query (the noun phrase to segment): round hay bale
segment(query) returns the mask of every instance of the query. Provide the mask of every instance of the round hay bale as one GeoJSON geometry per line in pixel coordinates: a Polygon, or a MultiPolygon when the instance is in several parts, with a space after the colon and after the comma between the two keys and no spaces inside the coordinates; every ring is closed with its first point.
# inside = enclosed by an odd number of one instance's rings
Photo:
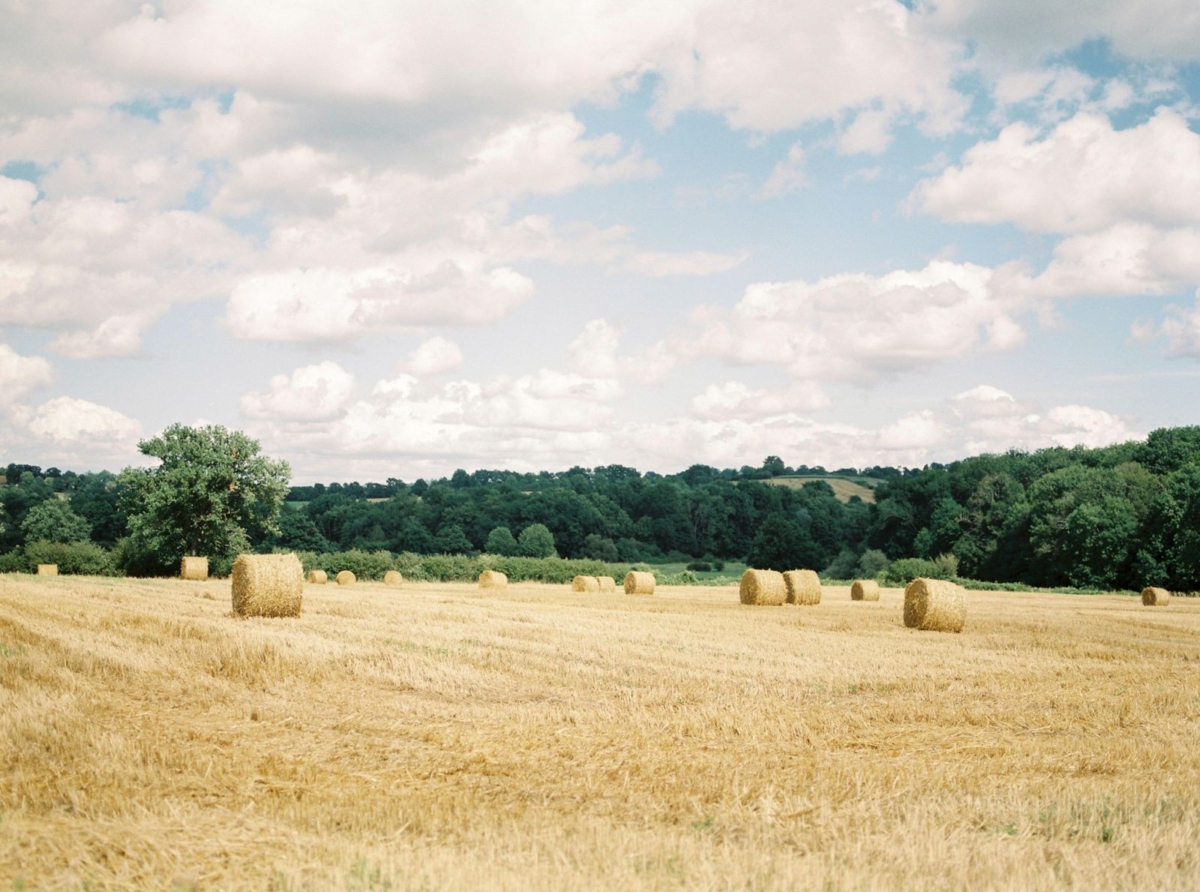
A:
{"type": "Polygon", "coordinates": [[[740,581],[740,600],[742,604],[775,606],[784,604],[787,594],[787,586],[782,573],[771,570],[746,569],[740,581]]]}
{"type": "Polygon", "coordinates": [[[337,573],[335,580],[339,586],[346,586],[355,584],[357,580],[355,575],[352,571],[344,570],[337,573]]]}
{"type": "Polygon", "coordinates": [[[624,580],[624,590],[626,594],[654,595],[656,581],[653,573],[641,571],[629,571],[624,580]]]}
{"type": "Polygon", "coordinates": [[[390,570],[385,573],[383,580],[384,584],[389,586],[398,587],[403,584],[403,578],[401,572],[394,570],[390,570]]]}
{"type": "Polygon", "coordinates": [[[489,569],[482,572],[478,579],[479,588],[505,588],[508,582],[507,575],[498,571],[489,569]]]}
{"type": "Polygon", "coordinates": [[[239,616],[291,617],[300,616],[304,584],[302,565],[295,554],[277,555],[260,555],[242,554],[234,561],[231,577],[233,614],[239,616]]]}
{"type": "Polygon", "coordinates": [[[1170,600],[1170,594],[1166,589],[1159,587],[1146,587],[1141,594],[1142,604],[1145,606],[1166,606],[1170,600]]]}
{"type": "Polygon", "coordinates": [[[904,612],[904,623],[906,627],[937,631],[961,632],[965,621],[965,591],[961,586],[948,581],[916,577],[905,589],[904,612]]]}
{"type": "Polygon", "coordinates": [[[180,574],[181,579],[196,581],[205,581],[208,577],[208,561],[207,557],[190,556],[184,556],[181,561],[180,574]]]}
{"type": "Polygon", "coordinates": [[[59,574],[57,564],[37,564],[37,575],[42,576],[58,576],[59,574]]]}
{"type": "Polygon", "coordinates": [[[576,575],[572,581],[572,590],[576,592],[597,592],[601,589],[598,579],[593,576],[576,575]]]}
{"type": "Polygon", "coordinates": [[[819,604],[821,599],[821,586],[818,574],[811,570],[794,570],[783,572],[783,576],[786,588],[785,603],[811,606],[819,604]]]}
{"type": "Polygon", "coordinates": [[[324,585],[327,584],[328,578],[325,570],[315,569],[309,572],[307,576],[307,581],[312,584],[324,585]]]}
{"type": "Polygon", "coordinates": [[[851,600],[858,601],[878,601],[880,597],[880,588],[878,582],[872,579],[866,580],[857,580],[852,584],[851,591],[851,600]]]}
{"type": "Polygon", "coordinates": [[[614,577],[608,576],[598,576],[597,580],[600,592],[615,592],[616,586],[614,577]]]}

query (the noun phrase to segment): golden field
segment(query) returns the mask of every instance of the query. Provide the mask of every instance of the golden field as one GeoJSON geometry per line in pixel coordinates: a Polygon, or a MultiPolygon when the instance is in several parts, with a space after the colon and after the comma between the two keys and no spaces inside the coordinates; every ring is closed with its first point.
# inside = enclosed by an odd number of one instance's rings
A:
{"type": "Polygon", "coordinates": [[[123,580],[0,575],[0,889],[535,889],[1139,889],[1200,889],[1200,603],[1185,598],[1151,609],[1131,597],[969,593],[967,627],[957,636],[904,629],[899,590],[885,589],[879,602],[851,602],[846,588],[825,587],[819,607],[746,607],[734,588],[660,588],[653,597],[571,592],[569,586],[517,585],[485,592],[472,585],[308,586],[300,619],[233,619],[228,581],[123,580]]]}

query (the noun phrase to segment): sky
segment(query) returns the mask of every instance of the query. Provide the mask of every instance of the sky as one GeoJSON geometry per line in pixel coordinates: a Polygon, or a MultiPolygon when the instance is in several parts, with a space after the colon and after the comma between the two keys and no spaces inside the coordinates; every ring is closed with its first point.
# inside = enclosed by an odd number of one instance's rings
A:
{"type": "Polygon", "coordinates": [[[1120,442],[1200,420],[1200,8],[1193,0],[940,0],[934,1],[686,0],[551,2],[234,0],[0,0],[0,460],[91,471],[144,463],[136,444],[176,422],[243,429],[292,466],[295,483],[445,476],[456,469],[558,470],[618,463],[669,474],[695,463],[737,468],[777,454],[789,465],[920,467],[984,452],[1120,442]]]}

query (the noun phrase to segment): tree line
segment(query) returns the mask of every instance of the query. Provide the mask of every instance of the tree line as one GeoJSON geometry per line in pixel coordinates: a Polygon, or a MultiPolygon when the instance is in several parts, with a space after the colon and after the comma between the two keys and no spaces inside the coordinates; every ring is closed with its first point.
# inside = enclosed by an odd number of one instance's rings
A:
{"type": "Polygon", "coordinates": [[[1078,447],[983,455],[917,469],[789,467],[772,455],[759,466],[723,470],[699,464],[667,476],[619,465],[530,474],[491,470],[459,471],[442,479],[286,486],[291,469],[260,454],[256,441],[222,428],[191,429],[178,425],[141,446],[161,463],[156,468],[80,474],[11,463],[0,491],[0,553],[16,554],[40,542],[80,542],[109,551],[118,570],[138,574],[172,571],[183,553],[286,549],[315,553],[345,551],[439,554],[551,555],[611,562],[746,561],[754,566],[782,569],[809,567],[835,578],[877,574],[899,560],[915,572],[1033,585],[1136,589],[1153,583],[1184,591],[1200,587],[1200,426],[1156,430],[1145,440],[1096,449],[1078,447]],[[829,483],[815,478],[802,486],[772,485],[770,478],[793,475],[870,477],[876,500],[838,499],[829,483]]]}

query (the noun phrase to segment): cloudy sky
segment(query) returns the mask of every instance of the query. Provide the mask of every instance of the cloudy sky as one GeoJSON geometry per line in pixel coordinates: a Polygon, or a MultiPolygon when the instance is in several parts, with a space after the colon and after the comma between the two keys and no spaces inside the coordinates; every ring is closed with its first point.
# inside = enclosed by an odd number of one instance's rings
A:
{"type": "Polygon", "coordinates": [[[537,470],[619,463],[671,473],[697,461],[732,468],[778,454],[789,464],[910,466],[1013,447],[1109,443],[1200,420],[1200,13],[1196,0],[942,0],[902,4],[893,0],[633,0],[449,2],[282,0],[0,0],[0,460],[113,471],[138,460],[136,442],[172,423],[219,423],[248,431],[293,465],[296,481],[437,477],[459,467],[537,470]]]}

